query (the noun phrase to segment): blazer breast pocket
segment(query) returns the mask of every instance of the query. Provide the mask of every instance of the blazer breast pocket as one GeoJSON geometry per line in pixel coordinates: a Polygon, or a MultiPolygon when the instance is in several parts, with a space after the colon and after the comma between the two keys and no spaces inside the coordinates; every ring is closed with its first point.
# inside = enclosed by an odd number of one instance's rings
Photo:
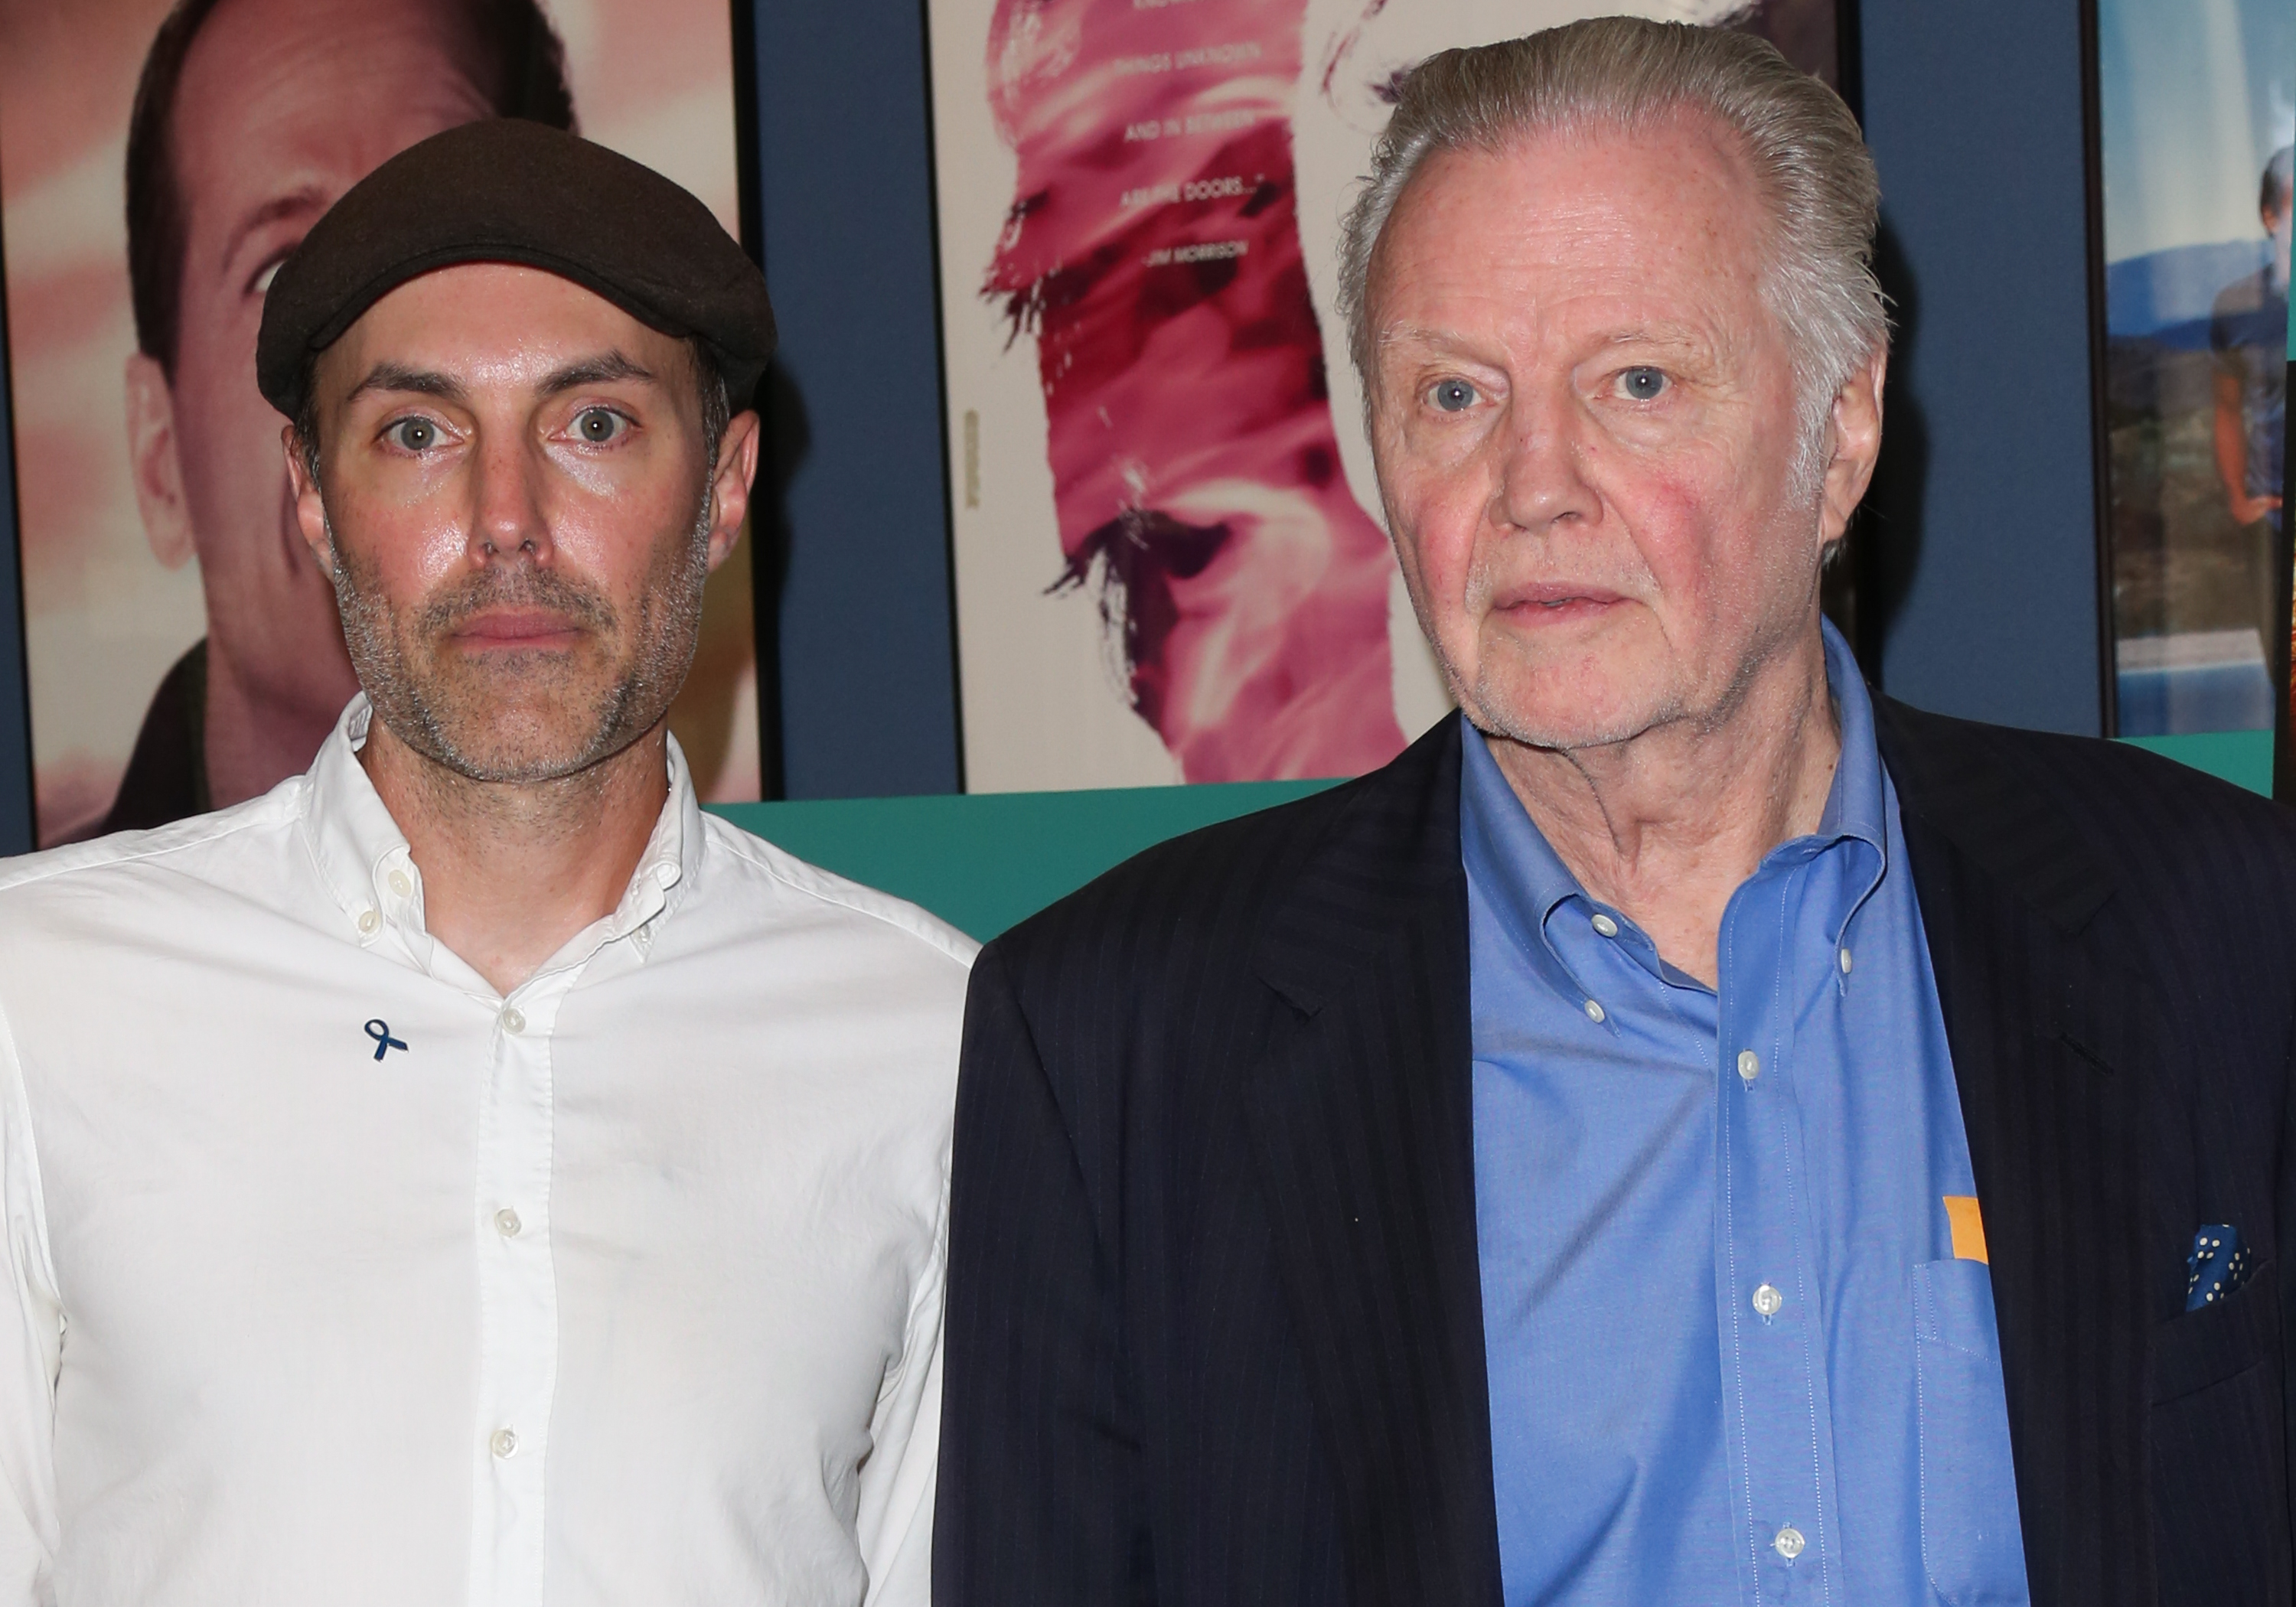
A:
{"type": "Polygon", "coordinates": [[[2227,1298],[2158,1325],[2152,1333],[2149,1437],[2158,1600],[2165,1605],[2286,1599],[2265,1582],[2284,1578],[2288,1529],[2278,1291],[2275,1268],[2267,1261],[2227,1298]]]}
{"type": "Polygon", "coordinates": [[[2157,1407],[2228,1380],[2269,1358],[2277,1349],[2278,1326],[2273,1299],[2277,1278],[2273,1263],[2267,1260],[2254,1268],[2243,1284],[2223,1300],[2179,1316],[2155,1329],[2152,1354],[2151,1399],[2157,1407]]]}
{"type": "Polygon", "coordinates": [[[1921,1536],[1923,1563],[1932,1588],[1951,1607],[2015,1607],[2029,1599],[1992,1291],[1986,1264],[1967,1259],[1918,1264],[1913,1268],[1920,1447],[1921,1536]]]}

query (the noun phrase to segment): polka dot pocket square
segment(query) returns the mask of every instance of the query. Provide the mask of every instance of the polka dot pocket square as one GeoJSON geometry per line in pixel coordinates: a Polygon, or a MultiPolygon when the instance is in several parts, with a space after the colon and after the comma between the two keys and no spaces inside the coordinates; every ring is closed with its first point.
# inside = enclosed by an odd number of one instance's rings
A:
{"type": "Polygon", "coordinates": [[[2205,1225],[2197,1231],[2187,1261],[2189,1274],[2186,1306],[2188,1313],[2221,1300],[2240,1289],[2254,1265],[2251,1252],[2243,1243],[2237,1226],[2227,1224],[2205,1225]]]}

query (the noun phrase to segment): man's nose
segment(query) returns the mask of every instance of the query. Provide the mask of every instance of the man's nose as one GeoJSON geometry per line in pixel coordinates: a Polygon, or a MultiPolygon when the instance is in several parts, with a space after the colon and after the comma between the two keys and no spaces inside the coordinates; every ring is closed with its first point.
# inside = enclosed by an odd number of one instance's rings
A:
{"type": "Polygon", "coordinates": [[[1492,514],[1498,523],[1543,533],[1560,524],[1590,519],[1599,512],[1599,499],[1585,476],[1583,410],[1566,385],[1552,389],[1519,388],[1511,400],[1500,448],[1504,455],[1492,514]]]}
{"type": "Polygon", "coordinates": [[[544,466],[518,435],[482,437],[472,466],[473,512],[469,539],[469,553],[475,565],[521,558],[533,562],[547,562],[553,553],[544,496],[544,466]]]}

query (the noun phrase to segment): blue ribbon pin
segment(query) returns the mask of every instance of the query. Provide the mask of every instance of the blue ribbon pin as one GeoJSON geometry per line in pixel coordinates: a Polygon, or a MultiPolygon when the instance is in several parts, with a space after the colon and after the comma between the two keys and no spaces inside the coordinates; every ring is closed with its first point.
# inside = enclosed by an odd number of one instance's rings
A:
{"type": "Polygon", "coordinates": [[[373,1059],[377,1062],[381,1062],[390,1049],[396,1048],[405,1051],[408,1048],[407,1043],[392,1036],[387,1023],[382,1019],[378,1018],[366,1021],[364,1029],[365,1034],[376,1042],[373,1059]]]}

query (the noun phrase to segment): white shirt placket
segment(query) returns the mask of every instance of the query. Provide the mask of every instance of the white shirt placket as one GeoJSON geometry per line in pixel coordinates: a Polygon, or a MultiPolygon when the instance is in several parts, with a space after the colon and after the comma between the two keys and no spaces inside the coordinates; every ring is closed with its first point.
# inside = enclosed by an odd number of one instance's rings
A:
{"type": "Polygon", "coordinates": [[[480,1344],[472,1440],[476,1460],[470,1599],[474,1607],[539,1607],[544,1599],[545,1472],[558,1351],[558,1317],[550,1234],[553,1118],[551,1039],[559,1009],[582,970],[578,965],[537,976],[512,993],[496,1011],[488,1038],[479,1115],[475,1209],[480,1344]]]}

